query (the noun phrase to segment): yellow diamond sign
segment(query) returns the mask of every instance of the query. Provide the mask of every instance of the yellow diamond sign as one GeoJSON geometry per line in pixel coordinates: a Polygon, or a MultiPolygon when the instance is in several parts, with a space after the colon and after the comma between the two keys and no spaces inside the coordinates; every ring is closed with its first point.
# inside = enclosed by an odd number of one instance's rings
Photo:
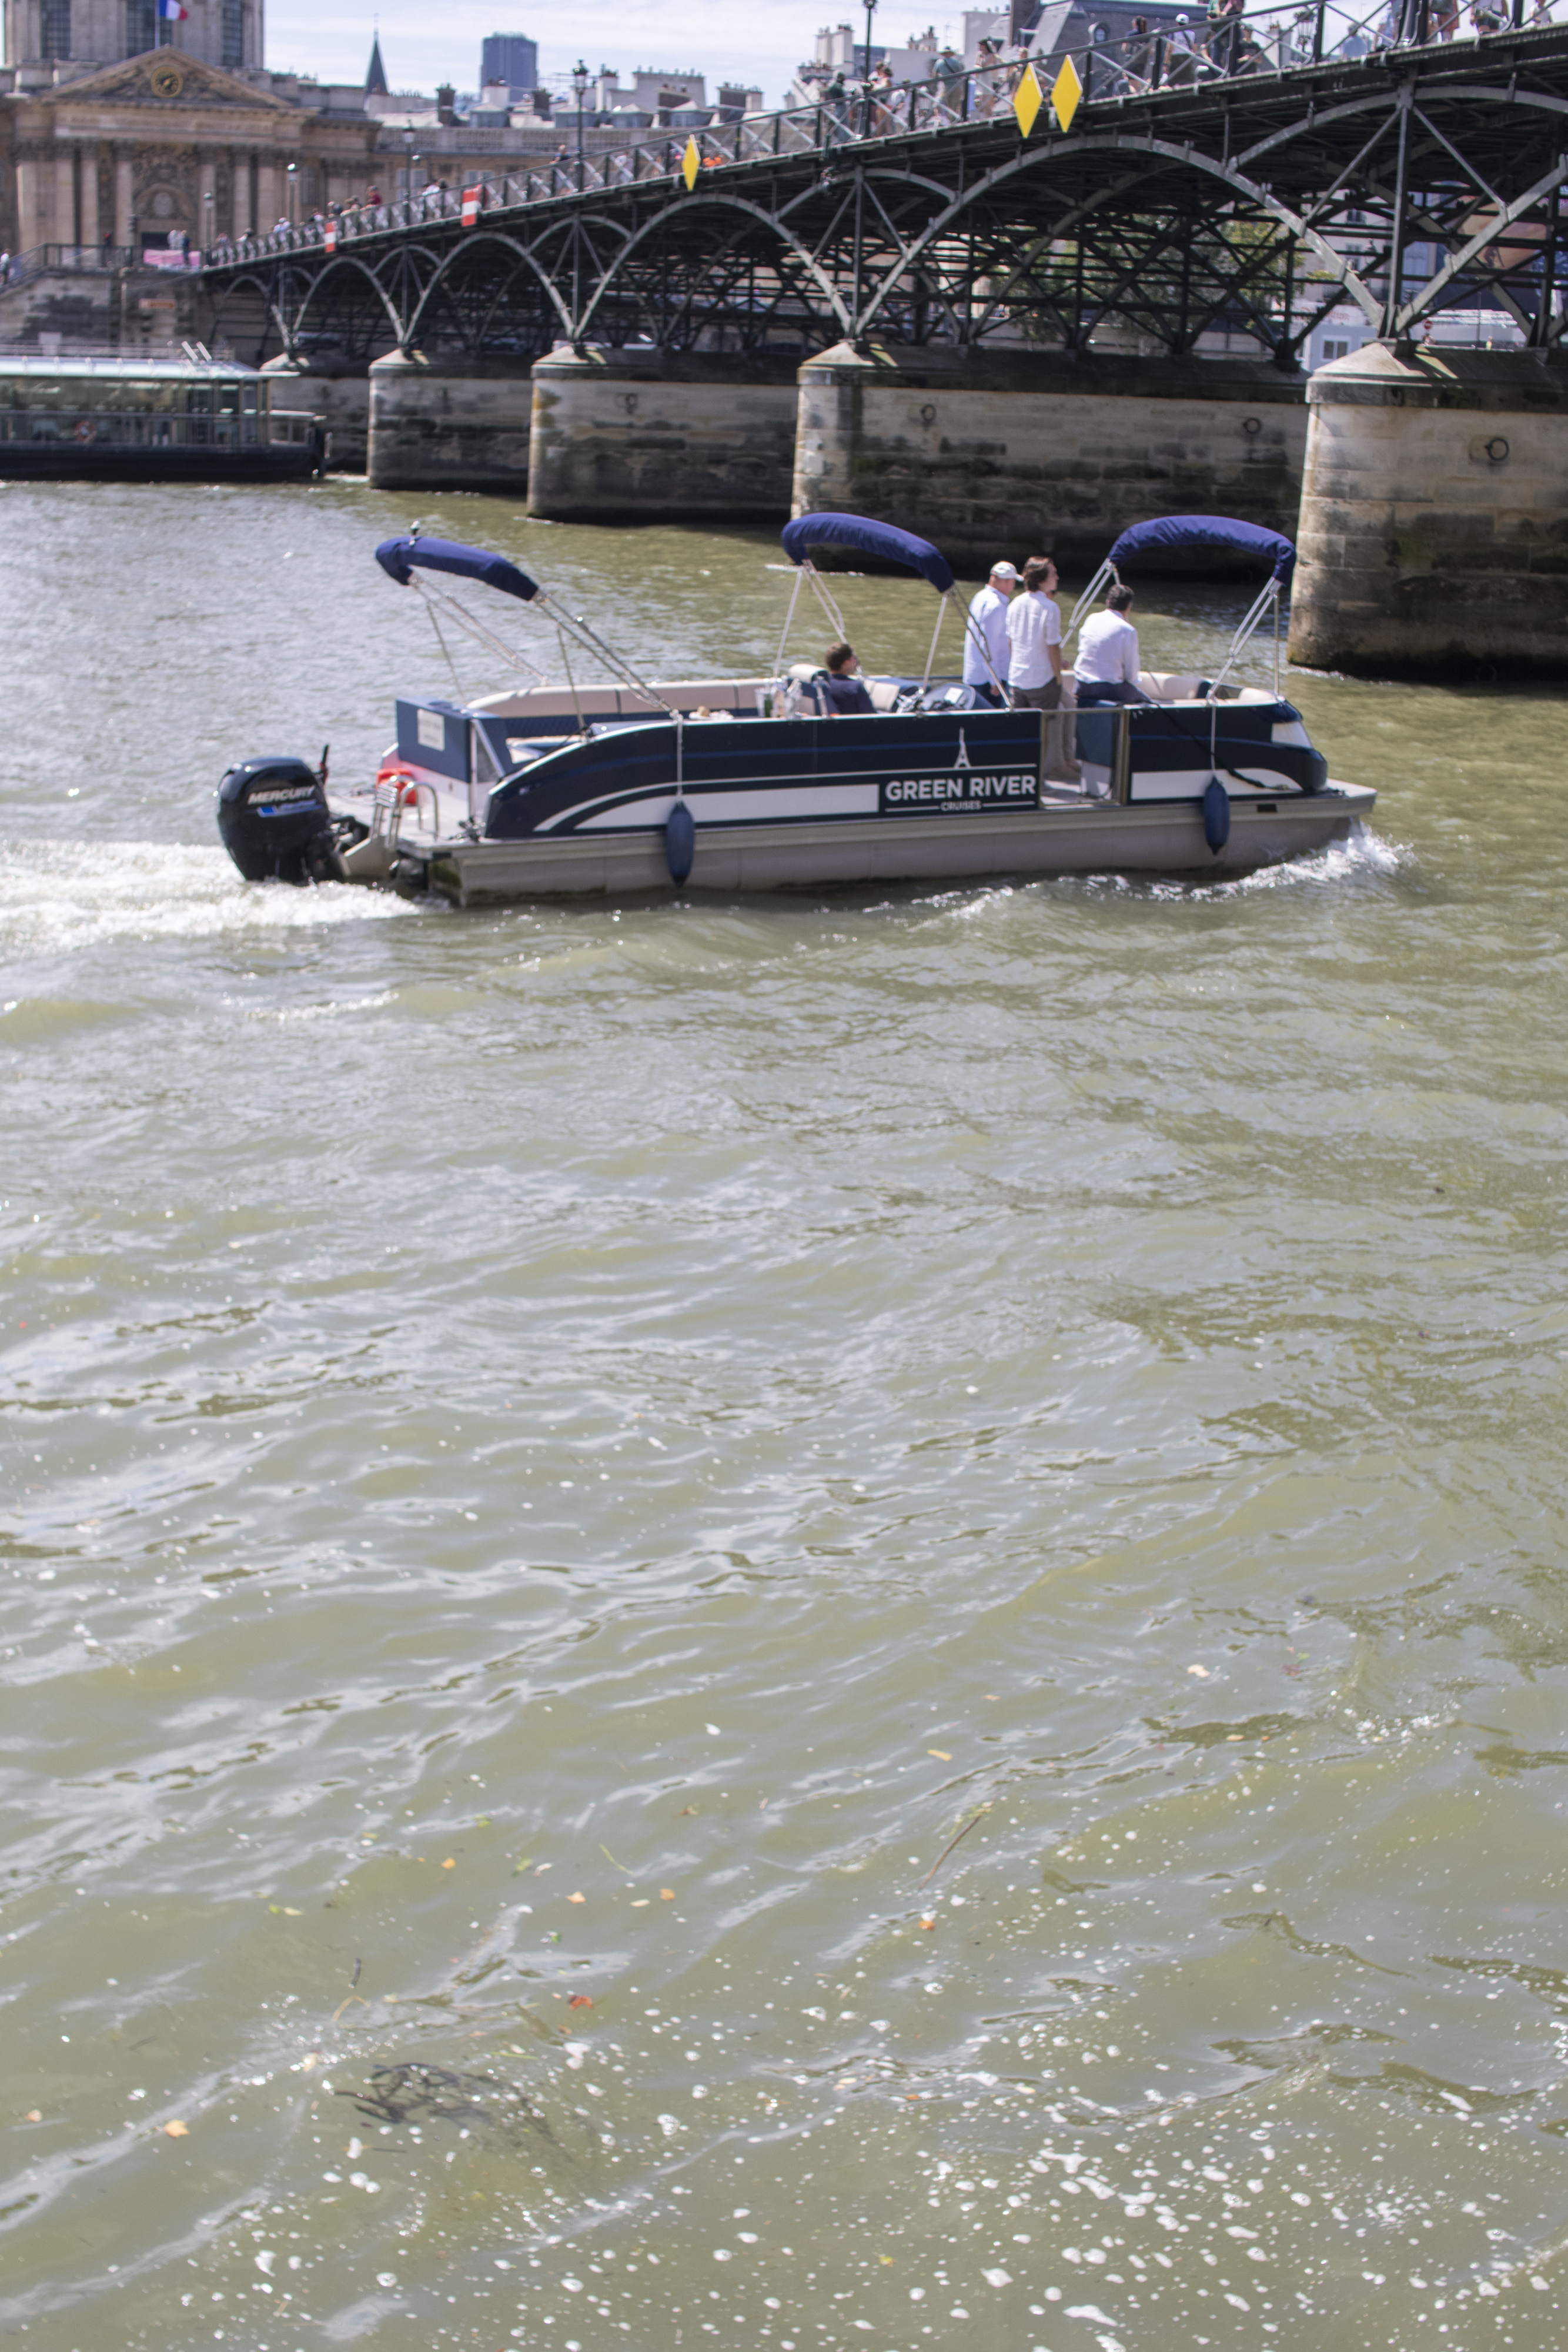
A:
{"type": "Polygon", "coordinates": [[[1028,138],[1044,101],[1042,90],[1032,63],[1025,68],[1014,95],[1013,107],[1022,135],[1028,138]]]}
{"type": "Polygon", "coordinates": [[[695,139],[689,136],[683,157],[681,173],[689,192],[693,189],[701,168],[701,156],[695,139]]]}
{"type": "Polygon", "coordinates": [[[1059,125],[1063,131],[1069,131],[1082,96],[1082,84],[1069,57],[1064,61],[1053,83],[1051,95],[1052,107],[1059,125]]]}

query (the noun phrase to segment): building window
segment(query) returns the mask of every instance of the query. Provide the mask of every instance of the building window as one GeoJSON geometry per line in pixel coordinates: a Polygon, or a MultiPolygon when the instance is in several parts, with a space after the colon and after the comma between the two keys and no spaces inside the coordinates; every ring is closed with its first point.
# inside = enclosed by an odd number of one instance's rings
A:
{"type": "Polygon", "coordinates": [[[238,71],[246,64],[245,50],[244,0],[223,0],[221,64],[226,69],[238,71]]]}
{"type": "Polygon", "coordinates": [[[44,60],[65,60],[71,57],[70,0],[40,0],[40,47],[44,60]]]}
{"type": "Polygon", "coordinates": [[[157,25],[154,0],[127,0],[126,17],[126,49],[129,56],[142,55],[157,47],[157,25]]]}

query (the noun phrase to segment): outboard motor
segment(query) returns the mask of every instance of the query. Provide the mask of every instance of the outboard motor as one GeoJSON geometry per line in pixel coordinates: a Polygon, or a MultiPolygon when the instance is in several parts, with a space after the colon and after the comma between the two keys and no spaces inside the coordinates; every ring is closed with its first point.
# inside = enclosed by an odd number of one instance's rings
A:
{"type": "Polygon", "coordinates": [[[219,785],[217,808],[219,833],[236,867],[247,881],[276,879],[298,885],[342,877],[322,773],[300,759],[288,757],[257,757],[228,770],[219,785]]]}

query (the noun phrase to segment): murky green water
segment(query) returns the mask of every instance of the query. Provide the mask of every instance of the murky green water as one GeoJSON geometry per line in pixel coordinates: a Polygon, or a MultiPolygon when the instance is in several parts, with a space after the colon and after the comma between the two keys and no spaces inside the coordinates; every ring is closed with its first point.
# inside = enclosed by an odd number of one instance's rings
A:
{"type": "MultiPolygon", "coordinates": [[[[1295,682],[1333,772],[1381,787],[1374,837],[1312,865],[1210,889],[1086,884],[461,916],[349,893],[245,889],[213,840],[210,786],[231,755],[332,743],[339,774],[375,759],[396,688],[444,681],[419,611],[369,560],[418,505],[340,485],[290,491],[5,489],[4,530],[5,1649],[5,2341],[64,2351],[766,2347],[771,2352],[1561,2345],[1564,2222],[1568,1596],[1563,1564],[1564,796],[1559,701],[1295,682]]],[[[424,511],[531,561],[656,672],[769,659],[786,589],[766,535],[550,530],[476,499],[424,511]]],[[[1242,593],[1148,592],[1137,617],[1156,659],[1207,667],[1242,593]]],[[[843,584],[852,634],[873,659],[924,656],[925,591],[883,581],[843,584]]]]}

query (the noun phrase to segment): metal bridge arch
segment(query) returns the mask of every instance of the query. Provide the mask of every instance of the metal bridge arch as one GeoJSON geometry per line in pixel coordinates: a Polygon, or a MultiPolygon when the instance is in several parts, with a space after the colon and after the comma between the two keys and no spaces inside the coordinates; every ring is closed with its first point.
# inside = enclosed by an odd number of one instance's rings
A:
{"type": "MultiPolygon", "coordinates": [[[[1069,138],[1035,156],[1027,152],[998,167],[956,197],[918,234],[883,280],[860,322],[863,332],[925,252],[962,220],[965,214],[1013,180],[1091,153],[1154,157],[1207,181],[1223,184],[1256,205],[1314,252],[1346,287],[1354,289],[1371,318],[1376,314],[1375,301],[1341,256],[1301,215],[1281,202],[1265,185],[1227,163],[1170,142],[1120,133],[1069,138]]],[[[1090,215],[1130,194],[1139,184],[1155,176],[1150,169],[1139,168],[1120,183],[1097,190],[1070,208],[1046,230],[1035,234],[1053,239],[1067,236],[1090,215]]]]}
{"type": "Polygon", "coordinates": [[[400,323],[396,310],[375,271],[355,255],[337,255],[326,269],[311,279],[294,316],[292,333],[286,338],[285,348],[291,353],[305,330],[308,318],[322,291],[345,271],[356,274],[371,289],[380,302],[394,337],[400,334],[400,323]]]}
{"type": "MultiPolygon", "coordinates": [[[[459,241],[438,263],[423,289],[405,326],[400,329],[400,346],[405,350],[413,344],[434,299],[456,271],[456,266],[466,257],[471,258],[478,247],[498,247],[511,254],[521,267],[531,271],[554,307],[569,336],[574,330],[570,305],[564,300],[550,274],[529,247],[504,231],[481,229],[459,241]]],[[[507,280],[494,290],[488,309],[491,317],[506,290],[507,280]]]]}
{"type": "Polygon", "coordinates": [[[735,191],[716,187],[653,216],[628,236],[595,289],[573,331],[575,340],[584,340],[595,316],[615,289],[615,280],[642,249],[662,233],[668,234],[673,210],[685,221],[695,211],[737,214],[759,225],[784,252],[789,253],[816,287],[846,334],[854,331],[854,320],[831,276],[813,253],[788,226],[788,214],[800,208],[805,198],[800,196],[773,213],[735,191]]]}

